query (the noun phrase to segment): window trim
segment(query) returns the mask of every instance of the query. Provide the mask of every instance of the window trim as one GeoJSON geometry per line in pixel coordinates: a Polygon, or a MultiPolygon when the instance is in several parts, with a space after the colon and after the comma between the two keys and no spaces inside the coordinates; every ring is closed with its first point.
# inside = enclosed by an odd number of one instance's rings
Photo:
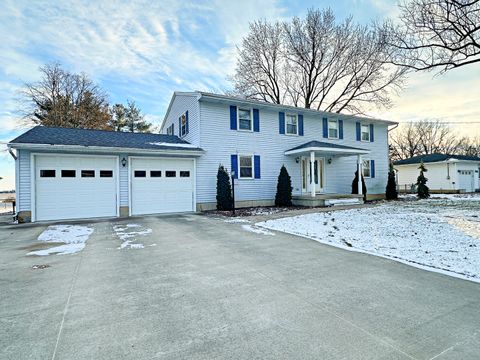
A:
{"type": "Polygon", "coordinates": [[[367,178],[371,178],[371,159],[362,159],[362,176],[367,179],[367,178]],[[367,168],[368,168],[369,172],[369,174],[367,177],[364,172],[364,170],[367,168]],[[365,162],[367,162],[369,167],[365,167],[365,164],[364,166],[365,162]]]}
{"type": "Polygon", "coordinates": [[[327,119],[327,131],[328,139],[339,139],[339,123],[338,119],[327,119]],[[334,137],[330,136],[330,122],[334,122],[336,123],[336,127],[335,129],[337,133],[336,137],[334,137]]]}
{"type": "Polygon", "coordinates": [[[284,118],[285,126],[285,135],[292,136],[299,136],[299,127],[298,114],[290,113],[285,113],[285,120],[284,118]],[[288,130],[287,118],[290,116],[294,116],[296,120],[296,133],[289,133],[288,130]]]}
{"type": "Polygon", "coordinates": [[[186,137],[184,136],[188,135],[187,126],[188,119],[187,118],[186,112],[180,115],[180,120],[179,137],[181,138],[186,137]],[[182,124],[182,119],[185,118],[185,125],[182,124]],[[183,129],[185,129],[185,133],[183,133],[183,129]]]}
{"type": "Polygon", "coordinates": [[[254,159],[254,155],[252,154],[238,154],[237,157],[237,171],[238,177],[236,177],[240,180],[250,180],[255,178],[254,159]],[[249,177],[241,176],[241,158],[244,157],[249,157],[251,160],[251,176],[249,177]]]}
{"type": "Polygon", "coordinates": [[[237,106],[237,131],[249,132],[253,132],[253,124],[254,120],[253,119],[253,108],[242,107],[242,108],[237,106]],[[250,113],[250,129],[241,129],[240,126],[240,110],[247,111],[247,109],[250,113]]]}
{"type": "Polygon", "coordinates": [[[369,124],[365,124],[361,123],[360,126],[360,138],[361,142],[370,142],[371,138],[370,137],[370,126],[369,124]],[[368,140],[364,140],[363,137],[363,127],[366,127],[367,129],[366,133],[368,134],[368,140]]]}

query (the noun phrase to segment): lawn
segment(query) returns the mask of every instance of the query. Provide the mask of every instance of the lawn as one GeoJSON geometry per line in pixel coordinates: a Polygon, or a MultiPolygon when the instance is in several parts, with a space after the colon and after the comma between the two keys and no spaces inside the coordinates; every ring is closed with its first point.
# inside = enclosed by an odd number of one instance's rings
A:
{"type": "Polygon", "coordinates": [[[436,195],[433,199],[419,201],[410,197],[394,202],[383,202],[373,207],[308,214],[265,221],[255,224],[258,227],[303,236],[329,245],[389,258],[415,266],[475,281],[480,282],[480,194],[475,195],[452,195],[444,196],[436,195]]]}

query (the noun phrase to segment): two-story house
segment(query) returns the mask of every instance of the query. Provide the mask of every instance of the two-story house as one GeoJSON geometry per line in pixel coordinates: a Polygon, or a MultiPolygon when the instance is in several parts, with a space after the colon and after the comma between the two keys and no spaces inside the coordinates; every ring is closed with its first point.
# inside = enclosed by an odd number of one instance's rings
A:
{"type": "Polygon", "coordinates": [[[224,165],[235,178],[236,206],[273,205],[280,168],[284,164],[291,176],[295,203],[303,205],[317,205],[327,203],[330,197],[349,196],[356,169],[364,175],[369,197],[383,196],[387,179],[388,163],[388,128],[393,122],[324,112],[201,92],[175,92],[172,98],[159,134],[145,134],[76,129],[35,127],[10,142],[9,148],[16,161],[17,208],[19,221],[32,221],[123,216],[208,210],[216,207],[216,176],[219,165],[224,165]]]}

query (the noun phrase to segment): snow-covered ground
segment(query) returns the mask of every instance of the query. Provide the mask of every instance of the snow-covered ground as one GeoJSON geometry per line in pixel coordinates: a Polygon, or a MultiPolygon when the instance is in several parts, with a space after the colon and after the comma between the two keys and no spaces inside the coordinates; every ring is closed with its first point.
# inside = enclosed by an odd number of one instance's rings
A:
{"type": "Polygon", "coordinates": [[[46,256],[52,254],[62,255],[75,253],[81,251],[85,246],[88,239],[93,232],[93,229],[85,226],[73,225],[52,225],[42,232],[38,238],[39,241],[50,243],[64,243],[64,245],[58,245],[47,249],[32,251],[27,254],[28,255],[46,256]]]}
{"type": "MultiPolygon", "coordinates": [[[[114,231],[117,236],[122,242],[118,249],[142,249],[145,247],[144,244],[136,242],[138,237],[145,236],[152,233],[152,229],[145,228],[138,224],[129,224],[123,225],[114,225],[113,228],[114,231]]],[[[157,244],[153,244],[150,246],[154,246],[157,244]]]]}
{"type": "Polygon", "coordinates": [[[480,195],[435,197],[433,199],[417,201],[404,201],[383,203],[374,207],[308,214],[267,221],[255,224],[257,226],[303,236],[324,243],[350,250],[364,252],[393,259],[416,266],[480,282],[480,195]]]}

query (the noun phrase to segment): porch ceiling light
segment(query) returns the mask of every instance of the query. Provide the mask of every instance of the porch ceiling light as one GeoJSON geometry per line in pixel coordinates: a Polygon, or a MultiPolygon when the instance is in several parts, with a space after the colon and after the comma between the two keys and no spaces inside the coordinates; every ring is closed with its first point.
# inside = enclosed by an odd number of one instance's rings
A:
{"type": "Polygon", "coordinates": [[[124,159],[123,157],[121,161],[122,167],[126,167],[127,161],[128,160],[124,157],[124,159]]]}

